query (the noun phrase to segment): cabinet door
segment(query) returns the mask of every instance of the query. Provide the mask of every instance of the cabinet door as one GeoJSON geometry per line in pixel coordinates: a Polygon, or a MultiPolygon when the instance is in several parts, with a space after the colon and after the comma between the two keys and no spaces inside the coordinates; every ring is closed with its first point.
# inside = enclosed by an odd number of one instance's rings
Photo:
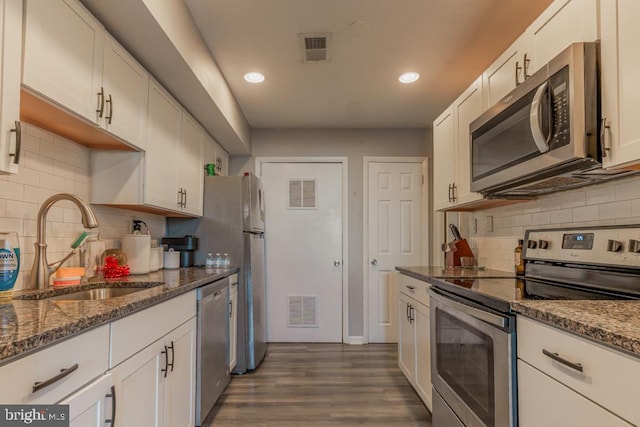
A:
{"type": "Polygon", "coordinates": [[[98,95],[101,91],[104,31],[102,26],[81,4],[73,0],[50,0],[46,1],[27,1],[24,35],[23,84],[77,114],[95,123],[99,120],[97,110],[99,106],[98,95]]]}
{"type": "Polygon", "coordinates": [[[149,76],[145,69],[120,45],[109,35],[106,35],[105,40],[103,74],[103,83],[105,94],[105,110],[102,120],[102,126],[110,132],[138,148],[146,149],[146,141],[147,102],[149,91],[149,76]]]}
{"type": "Polygon", "coordinates": [[[195,215],[202,215],[203,209],[204,164],[202,160],[203,154],[203,144],[204,132],[197,122],[183,111],[180,142],[180,155],[179,176],[178,185],[186,192],[184,197],[182,210],[195,215]]]}
{"type": "Polygon", "coordinates": [[[218,145],[217,153],[216,156],[217,174],[221,176],[227,176],[228,174],[229,155],[223,148],[218,145]]]}
{"type": "Polygon", "coordinates": [[[142,426],[159,427],[163,426],[163,382],[164,372],[162,372],[166,365],[166,357],[164,352],[164,340],[160,339],[145,348],[113,369],[112,373],[116,389],[117,403],[116,418],[120,427],[137,427],[142,426]]]}
{"type": "Polygon", "coordinates": [[[532,74],[547,63],[572,43],[581,41],[590,42],[598,40],[598,27],[597,0],[556,0],[537,18],[527,30],[530,34],[530,46],[527,53],[535,60],[529,65],[528,74],[532,74]]]}
{"type": "Polygon", "coordinates": [[[454,111],[450,106],[439,118],[434,121],[433,130],[434,160],[434,177],[433,181],[434,191],[434,206],[435,210],[445,209],[453,205],[451,197],[453,191],[452,187],[455,181],[455,142],[455,134],[454,111]]]}
{"type": "Polygon", "coordinates": [[[195,384],[196,366],[196,318],[192,319],[165,336],[165,344],[168,350],[170,368],[164,383],[164,427],[191,427],[195,425],[195,396],[196,388],[195,384]]]}
{"type": "Polygon", "coordinates": [[[456,127],[457,155],[454,157],[457,163],[455,185],[456,183],[456,204],[461,204],[471,202],[482,198],[481,194],[471,192],[470,188],[471,172],[471,153],[470,123],[478,117],[483,112],[483,96],[482,77],[480,77],[454,102],[456,127]]]}
{"type": "Polygon", "coordinates": [[[61,404],[69,405],[69,423],[70,427],[103,427],[108,421],[113,419],[114,401],[117,397],[114,398],[112,386],[113,385],[111,374],[106,374],[58,403],[61,404]]]}
{"type": "Polygon", "coordinates": [[[415,386],[418,393],[429,409],[432,410],[432,395],[431,374],[430,351],[430,326],[429,307],[423,305],[415,302],[415,325],[416,359],[416,382],[415,386]]]}
{"type": "Polygon", "coordinates": [[[398,347],[398,363],[400,368],[410,382],[413,384],[415,383],[415,333],[414,324],[411,319],[412,313],[412,307],[411,300],[403,294],[399,294],[398,299],[398,322],[399,326],[398,347]]]}
{"type": "Polygon", "coordinates": [[[17,138],[16,123],[20,118],[20,89],[22,21],[22,0],[2,0],[0,4],[0,34],[2,38],[2,54],[3,58],[0,67],[0,173],[18,173],[19,154],[20,146],[17,138]]]}
{"type": "Polygon", "coordinates": [[[517,363],[518,375],[518,408],[519,426],[524,427],[536,427],[540,426],[553,427],[563,427],[567,425],[586,427],[598,427],[631,426],[627,423],[613,414],[524,362],[518,359],[517,363]]]}
{"type": "Polygon", "coordinates": [[[494,105],[516,87],[520,83],[525,79],[525,65],[526,67],[527,75],[531,74],[531,70],[533,66],[530,55],[527,55],[527,61],[525,64],[525,57],[530,41],[530,34],[525,32],[501,55],[486,70],[483,75],[484,89],[484,93],[486,100],[486,104],[489,108],[494,105]]]}
{"type": "Polygon", "coordinates": [[[237,361],[237,311],[238,313],[237,304],[238,300],[237,283],[231,285],[232,289],[230,293],[229,302],[230,317],[229,326],[229,368],[231,372],[235,368],[237,361]]]}
{"type": "Polygon", "coordinates": [[[179,150],[178,149],[182,111],[180,106],[157,82],[151,81],[149,85],[148,114],[147,150],[145,154],[145,202],[162,208],[177,210],[180,197],[178,193],[179,150]]]}
{"type": "Polygon", "coordinates": [[[637,164],[640,159],[640,128],[636,125],[640,112],[640,53],[637,45],[640,38],[640,2],[633,0],[601,0],[600,12],[601,20],[601,48],[602,116],[608,126],[604,135],[604,142],[608,150],[603,160],[605,167],[627,166],[637,164]]]}

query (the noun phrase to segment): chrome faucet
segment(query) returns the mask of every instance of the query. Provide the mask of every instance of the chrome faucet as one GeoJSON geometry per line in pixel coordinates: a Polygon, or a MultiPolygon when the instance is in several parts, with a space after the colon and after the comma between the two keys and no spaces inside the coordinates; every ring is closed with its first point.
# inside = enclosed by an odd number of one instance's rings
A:
{"type": "Polygon", "coordinates": [[[46,227],[46,217],[49,210],[57,201],[66,200],[73,202],[78,208],[82,215],[82,223],[85,228],[94,228],[98,227],[98,222],[94,214],[89,205],[77,196],[69,193],[59,193],[50,197],[44,201],[39,210],[37,218],[37,240],[35,244],[35,256],[29,283],[25,288],[31,290],[48,288],[50,276],[57,271],[66,260],[76,252],[73,250],[66,256],[62,259],[54,263],[49,264],[47,260],[46,227]]]}

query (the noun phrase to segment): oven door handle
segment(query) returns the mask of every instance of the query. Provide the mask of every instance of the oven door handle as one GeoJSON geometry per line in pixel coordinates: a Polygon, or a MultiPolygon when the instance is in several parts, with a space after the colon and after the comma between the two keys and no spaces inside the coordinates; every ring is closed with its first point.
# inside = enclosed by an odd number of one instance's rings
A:
{"type": "Polygon", "coordinates": [[[435,299],[439,303],[452,309],[466,314],[472,317],[480,320],[504,330],[509,329],[509,319],[495,314],[460,303],[439,294],[432,290],[430,293],[431,298],[435,299]]]}
{"type": "Polygon", "coordinates": [[[549,83],[546,82],[538,87],[531,104],[530,117],[530,126],[533,138],[534,141],[540,153],[545,153],[550,150],[549,143],[551,135],[551,132],[545,137],[542,130],[542,98],[548,88],[549,83]]]}

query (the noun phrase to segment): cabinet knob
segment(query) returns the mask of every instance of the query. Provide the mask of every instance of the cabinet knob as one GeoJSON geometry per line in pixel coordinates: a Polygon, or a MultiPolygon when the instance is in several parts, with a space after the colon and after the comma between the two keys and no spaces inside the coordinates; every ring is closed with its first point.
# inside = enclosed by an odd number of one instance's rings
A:
{"type": "Polygon", "coordinates": [[[607,251],[612,252],[622,252],[623,250],[623,243],[619,241],[615,240],[609,239],[607,243],[607,251]]]}
{"type": "Polygon", "coordinates": [[[629,242],[628,247],[628,251],[634,253],[640,253],[640,241],[638,240],[630,239],[629,242]]]}
{"type": "Polygon", "coordinates": [[[549,247],[549,241],[543,240],[542,239],[538,241],[538,245],[540,249],[548,249],[549,247]]]}
{"type": "Polygon", "coordinates": [[[370,261],[371,265],[372,265],[376,266],[378,263],[377,259],[373,259],[370,261]]]}
{"type": "Polygon", "coordinates": [[[335,267],[339,267],[341,264],[342,263],[338,260],[334,260],[334,265],[335,267]]]}
{"type": "Polygon", "coordinates": [[[536,241],[530,240],[529,239],[527,246],[530,249],[536,249],[538,244],[537,243],[536,241]]]}

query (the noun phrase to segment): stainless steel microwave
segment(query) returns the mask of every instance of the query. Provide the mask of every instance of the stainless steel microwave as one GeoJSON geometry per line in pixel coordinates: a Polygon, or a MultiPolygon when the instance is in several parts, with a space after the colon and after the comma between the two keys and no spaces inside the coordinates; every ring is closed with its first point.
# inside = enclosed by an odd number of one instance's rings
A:
{"type": "Polygon", "coordinates": [[[628,171],[602,169],[601,164],[602,153],[600,144],[599,97],[599,45],[594,42],[572,44],[496,104],[471,123],[471,190],[489,197],[517,197],[538,195],[577,187],[606,179],[628,175],[628,171]]]}

